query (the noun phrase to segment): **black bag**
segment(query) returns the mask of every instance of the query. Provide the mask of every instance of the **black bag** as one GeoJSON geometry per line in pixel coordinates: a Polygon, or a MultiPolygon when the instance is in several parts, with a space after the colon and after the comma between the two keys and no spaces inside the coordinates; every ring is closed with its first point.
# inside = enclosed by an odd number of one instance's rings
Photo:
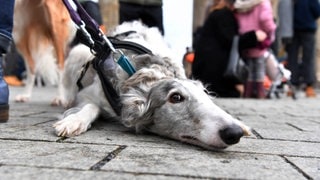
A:
{"type": "Polygon", "coordinates": [[[239,37],[240,36],[234,36],[231,49],[229,58],[228,63],[226,69],[224,73],[224,77],[228,79],[231,79],[235,81],[240,83],[244,83],[247,79],[248,78],[249,70],[247,66],[243,60],[240,56],[238,49],[239,37]]]}

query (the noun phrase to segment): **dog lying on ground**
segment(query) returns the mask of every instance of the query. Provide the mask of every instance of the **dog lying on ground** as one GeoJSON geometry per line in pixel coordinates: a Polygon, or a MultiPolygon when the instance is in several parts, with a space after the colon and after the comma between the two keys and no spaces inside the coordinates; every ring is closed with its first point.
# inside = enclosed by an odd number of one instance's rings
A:
{"type": "MultiPolygon", "coordinates": [[[[18,95],[15,100],[19,102],[23,102],[28,101],[31,97],[36,75],[41,76],[47,84],[55,85],[59,83],[59,78],[64,66],[64,61],[69,43],[75,35],[75,29],[73,26],[68,12],[61,0],[16,0],[15,4],[13,36],[16,46],[19,52],[23,57],[25,61],[27,72],[26,86],[23,94],[18,95]]],[[[57,98],[53,103],[55,104],[59,103],[57,98]]]]}
{"type": "MultiPolygon", "coordinates": [[[[136,69],[136,72],[130,77],[118,65],[110,77],[114,87],[120,95],[122,104],[121,115],[118,119],[124,126],[136,129],[136,131],[146,131],[185,142],[211,149],[222,149],[238,142],[242,136],[249,134],[249,128],[241,122],[237,120],[217,106],[214,103],[201,82],[193,80],[187,79],[181,63],[179,64],[161,52],[166,46],[159,31],[154,28],[148,28],[134,21],[134,26],[129,23],[125,23],[119,26],[111,35],[122,33],[121,29],[126,30],[139,30],[124,39],[138,42],[153,51],[153,55],[136,55],[125,52],[136,69]],[[139,26],[134,29],[129,29],[134,27],[139,26]],[[154,42],[157,39],[161,41],[154,42]]],[[[58,136],[75,136],[85,132],[97,118],[101,114],[116,117],[115,113],[104,96],[100,81],[94,70],[90,66],[83,81],[84,88],[79,93],[75,85],[76,75],[83,64],[92,60],[93,56],[90,54],[90,50],[84,45],[79,45],[72,49],[66,62],[64,77],[64,82],[65,96],[64,101],[65,105],[75,104],[74,106],[66,111],[63,118],[53,125],[58,136]]]]}

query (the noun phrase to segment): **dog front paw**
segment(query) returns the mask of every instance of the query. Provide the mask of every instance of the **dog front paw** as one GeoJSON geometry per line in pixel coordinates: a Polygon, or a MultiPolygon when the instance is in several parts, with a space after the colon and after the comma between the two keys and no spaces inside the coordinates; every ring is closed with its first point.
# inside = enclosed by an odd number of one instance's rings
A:
{"type": "Polygon", "coordinates": [[[86,132],[90,127],[90,122],[85,121],[75,114],[72,114],[55,123],[53,126],[55,129],[56,134],[59,136],[66,137],[70,137],[79,135],[82,133],[86,132]]]}
{"type": "Polygon", "coordinates": [[[30,97],[30,95],[22,94],[18,95],[15,97],[15,102],[25,102],[29,101],[30,97]]]}
{"type": "Polygon", "coordinates": [[[62,102],[62,101],[59,97],[55,97],[52,101],[50,105],[53,106],[59,106],[63,105],[62,102]]]}

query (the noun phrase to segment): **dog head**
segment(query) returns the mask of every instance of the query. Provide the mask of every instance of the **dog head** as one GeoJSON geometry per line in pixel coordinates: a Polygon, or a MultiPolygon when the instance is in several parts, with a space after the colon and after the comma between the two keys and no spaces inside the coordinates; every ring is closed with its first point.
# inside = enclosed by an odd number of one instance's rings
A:
{"type": "Polygon", "coordinates": [[[138,131],[145,130],[163,136],[169,137],[174,139],[211,149],[224,149],[230,145],[238,143],[241,137],[249,134],[249,128],[214,104],[211,97],[207,94],[205,88],[200,82],[186,79],[165,79],[154,83],[150,89],[141,88],[139,89],[134,88],[130,90],[122,96],[123,100],[122,123],[128,127],[135,127],[138,131]]]}
{"type": "MultiPolygon", "coordinates": [[[[132,34],[124,39],[135,42],[145,46],[151,50],[155,56],[143,55],[133,55],[130,59],[137,71],[130,77],[120,69],[118,69],[115,78],[116,87],[118,92],[120,92],[122,106],[121,119],[122,123],[128,127],[134,128],[138,131],[145,130],[163,136],[211,149],[222,149],[239,142],[240,138],[244,135],[248,134],[249,128],[214,104],[211,97],[207,94],[203,85],[198,81],[191,80],[186,78],[185,73],[181,64],[174,60],[171,51],[164,42],[160,33],[156,33],[150,29],[136,23],[131,24],[136,28],[139,27],[142,29],[136,29],[137,33],[132,34]]],[[[128,30],[124,24],[123,28],[128,30]]],[[[121,32],[119,29],[114,32],[121,32]]]]}

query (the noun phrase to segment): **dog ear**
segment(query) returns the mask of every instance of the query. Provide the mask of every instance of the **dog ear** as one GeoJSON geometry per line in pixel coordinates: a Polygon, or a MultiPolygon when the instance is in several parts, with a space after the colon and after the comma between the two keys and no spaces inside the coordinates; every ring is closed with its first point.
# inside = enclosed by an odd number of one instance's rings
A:
{"type": "Polygon", "coordinates": [[[138,131],[142,131],[140,130],[143,129],[144,125],[149,124],[149,120],[145,118],[142,118],[145,114],[147,107],[147,100],[145,96],[142,94],[144,93],[133,89],[130,90],[125,94],[121,95],[122,101],[122,102],[121,123],[127,127],[135,128],[137,132],[138,131]]]}

